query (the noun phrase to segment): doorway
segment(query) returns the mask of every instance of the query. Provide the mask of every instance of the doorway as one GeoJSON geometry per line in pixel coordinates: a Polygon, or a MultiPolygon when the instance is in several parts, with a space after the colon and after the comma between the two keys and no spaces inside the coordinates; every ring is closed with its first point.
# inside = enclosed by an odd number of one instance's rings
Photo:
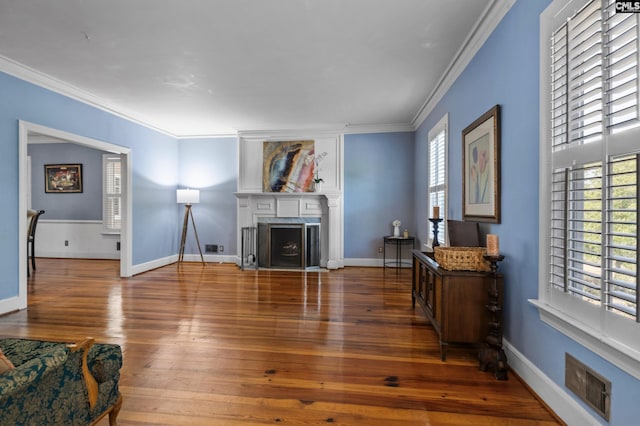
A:
{"type": "MultiPolygon", "coordinates": [[[[30,170],[28,163],[28,146],[30,139],[45,137],[68,143],[80,145],[111,153],[120,155],[122,162],[122,210],[120,238],[120,277],[132,277],[132,265],[131,222],[131,165],[130,149],[117,145],[81,136],[55,129],[19,120],[19,235],[26,235],[27,223],[26,216],[29,190],[30,170]]],[[[19,238],[19,261],[20,279],[18,300],[19,310],[27,307],[27,262],[26,239],[19,238]]]]}

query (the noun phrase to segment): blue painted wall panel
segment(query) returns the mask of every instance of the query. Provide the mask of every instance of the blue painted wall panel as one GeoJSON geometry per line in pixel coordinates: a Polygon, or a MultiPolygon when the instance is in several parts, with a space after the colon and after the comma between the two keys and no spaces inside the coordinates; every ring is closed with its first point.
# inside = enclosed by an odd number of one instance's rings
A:
{"type": "MultiPolygon", "coordinates": [[[[179,185],[182,188],[200,189],[200,204],[193,206],[192,210],[203,254],[205,249],[205,244],[215,244],[224,246],[224,252],[218,254],[227,255],[234,255],[238,252],[236,235],[237,219],[237,199],[234,194],[237,189],[238,171],[238,139],[234,137],[222,137],[220,138],[185,139],[179,142],[179,156],[180,160],[179,185]]],[[[198,254],[194,233],[189,228],[185,253],[198,254]]],[[[181,205],[178,211],[182,218],[184,210],[181,205]]]]}
{"type": "Polygon", "coordinates": [[[344,258],[372,258],[381,257],[376,250],[381,246],[383,236],[393,234],[392,220],[399,219],[402,223],[402,229],[407,228],[411,235],[415,234],[414,202],[418,202],[414,197],[414,134],[410,132],[396,133],[356,134],[345,135],[344,144],[344,208],[345,212],[344,223],[344,258]]]}
{"type": "Polygon", "coordinates": [[[102,196],[103,192],[102,177],[102,157],[105,152],[91,148],[73,144],[49,143],[45,144],[29,144],[28,153],[31,158],[32,175],[31,180],[32,208],[38,210],[46,210],[45,216],[40,219],[45,220],[102,220],[102,196]],[[45,187],[44,166],[49,164],[82,164],[82,172],[83,191],[79,193],[45,193],[45,187]]]}

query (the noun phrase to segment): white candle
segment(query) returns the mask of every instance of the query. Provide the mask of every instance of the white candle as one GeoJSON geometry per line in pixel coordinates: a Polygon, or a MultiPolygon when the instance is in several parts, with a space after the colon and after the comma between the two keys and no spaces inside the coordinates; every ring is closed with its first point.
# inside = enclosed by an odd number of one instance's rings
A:
{"type": "Polygon", "coordinates": [[[439,213],[440,211],[439,206],[433,206],[432,218],[437,219],[439,218],[439,213]]]}
{"type": "Polygon", "coordinates": [[[498,256],[499,254],[499,240],[497,235],[491,234],[487,234],[486,243],[487,251],[487,255],[492,256],[498,256]]]}

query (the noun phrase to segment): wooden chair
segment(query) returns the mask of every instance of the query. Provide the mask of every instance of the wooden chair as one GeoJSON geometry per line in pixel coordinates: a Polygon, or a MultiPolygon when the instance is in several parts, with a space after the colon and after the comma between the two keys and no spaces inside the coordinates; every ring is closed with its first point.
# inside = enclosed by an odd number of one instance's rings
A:
{"type": "Polygon", "coordinates": [[[31,268],[35,271],[36,267],[35,258],[35,237],[38,220],[41,215],[46,212],[43,210],[31,210],[31,209],[27,211],[27,215],[29,220],[28,224],[27,241],[27,271],[28,277],[30,274],[30,268],[29,264],[31,261],[31,268]]]}

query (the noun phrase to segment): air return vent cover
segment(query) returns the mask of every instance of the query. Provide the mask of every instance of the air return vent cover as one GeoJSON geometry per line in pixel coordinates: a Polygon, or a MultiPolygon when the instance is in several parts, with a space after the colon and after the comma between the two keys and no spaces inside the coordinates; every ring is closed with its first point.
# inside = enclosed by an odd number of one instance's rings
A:
{"type": "Polygon", "coordinates": [[[566,353],[565,360],[565,386],[591,407],[606,420],[609,421],[610,411],[611,382],[600,375],[582,363],[572,356],[566,353]]]}

